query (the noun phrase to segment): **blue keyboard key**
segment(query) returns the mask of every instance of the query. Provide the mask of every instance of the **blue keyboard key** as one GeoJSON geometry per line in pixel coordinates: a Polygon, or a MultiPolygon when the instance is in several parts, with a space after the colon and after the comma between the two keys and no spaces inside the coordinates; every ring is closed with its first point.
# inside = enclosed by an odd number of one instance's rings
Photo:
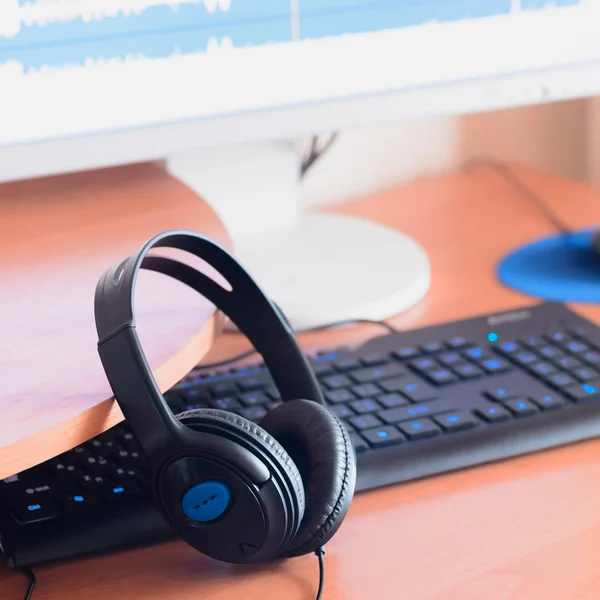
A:
{"type": "Polygon", "coordinates": [[[475,427],[476,423],[475,418],[465,411],[458,411],[433,417],[436,422],[447,432],[454,432],[461,431],[475,427]]]}
{"type": "Polygon", "coordinates": [[[507,400],[504,404],[515,416],[520,417],[530,416],[538,412],[537,408],[533,403],[528,400],[524,398],[516,398],[514,399],[507,400]]]}
{"type": "Polygon", "coordinates": [[[504,408],[500,406],[489,406],[476,409],[476,413],[486,421],[491,423],[502,422],[507,420],[511,418],[510,413],[504,408]]]}
{"type": "Polygon", "coordinates": [[[526,365],[531,364],[538,361],[538,356],[530,352],[523,351],[518,353],[514,355],[514,360],[522,365],[526,365]]]}
{"type": "Polygon", "coordinates": [[[580,354],[586,352],[590,350],[589,346],[581,342],[575,341],[569,341],[563,346],[570,352],[576,354],[580,354]]]}
{"type": "Polygon", "coordinates": [[[596,352],[587,352],[580,356],[585,362],[591,365],[596,365],[600,364],[600,354],[596,352]]]}
{"type": "Polygon", "coordinates": [[[455,366],[454,371],[462,378],[467,380],[470,379],[474,379],[483,376],[484,372],[478,367],[474,365],[469,363],[455,366]]]}
{"type": "Polygon", "coordinates": [[[377,397],[378,402],[385,408],[392,408],[405,405],[409,403],[407,399],[403,396],[399,394],[394,393],[382,395],[377,397]]]}
{"type": "Polygon", "coordinates": [[[418,419],[420,420],[409,421],[398,425],[399,429],[404,433],[409,440],[418,440],[438,436],[441,432],[438,426],[429,419],[418,419]]]}
{"type": "Polygon", "coordinates": [[[463,337],[454,337],[447,341],[447,345],[452,348],[460,348],[465,346],[468,345],[468,341],[463,337]]]}
{"type": "Polygon", "coordinates": [[[447,354],[443,354],[438,357],[439,361],[447,366],[452,366],[463,362],[463,358],[457,353],[449,353],[447,354]]]}
{"type": "Polygon", "coordinates": [[[505,361],[501,359],[497,359],[493,358],[484,360],[480,363],[487,372],[491,374],[504,372],[510,369],[509,365],[505,361]]]}
{"type": "Polygon", "coordinates": [[[486,353],[482,348],[478,347],[474,347],[465,351],[463,354],[469,358],[474,359],[481,359],[485,357],[486,353]]]}
{"type": "Polygon", "coordinates": [[[532,401],[539,407],[543,410],[551,410],[565,405],[566,404],[565,400],[561,397],[557,395],[553,394],[548,394],[541,396],[532,398],[532,401]]]}
{"type": "Polygon", "coordinates": [[[547,376],[556,373],[557,369],[551,363],[541,362],[531,366],[531,371],[539,375],[547,376]]]}
{"type": "Polygon", "coordinates": [[[503,353],[508,354],[512,354],[518,351],[521,347],[515,342],[512,341],[503,342],[497,345],[497,349],[503,353]]]}
{"type": "Polygon", "coordinates": [[[406,442],[404,437],[394,426],[382,426],[377,428],[368,430],[361,431],[361,435],[374,447],[381,447],[406,442]]]}
{"type": "Polygon", "coordinates": [[[600,398],[600,380],[593,380],[595,381],[569,386],[564,388],[564,392],[571,398],[576,401],[590,400],[600,398]]]}
{"type": "Polygon", "coordinates": [[[508,399],[517,395],[510,390],[504,387],[497,387],[492,389],[485,392],[484,395],[490,399],[494,401],[500,402],[504,400],[508,399]]]}
{"type": "Polygon", "coordinates": [[[549,376],[546,381],[552,385],[560,388],[568,386],[577,383],[575,379],[569,375],[564,373],[560,373],[549,376]]]}

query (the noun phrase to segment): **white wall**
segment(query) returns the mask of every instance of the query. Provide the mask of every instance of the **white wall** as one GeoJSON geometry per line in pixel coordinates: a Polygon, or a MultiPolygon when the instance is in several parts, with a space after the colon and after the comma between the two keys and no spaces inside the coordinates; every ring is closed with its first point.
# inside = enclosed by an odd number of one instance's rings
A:
{"type": "Polygon", "coordinates": [[[472,157],[485,156],[503,160],[517,161],[568,177],[582,179],[595,177],[595,183],[600,182],[600,162],[592,161],[596,167],[593,174],[590,168],[588,131],[594,114],[597,133],[597,152],[600,159],[600,100],[596,100],[595,112],[591,110],[592,101],[579,100],[452,118],[438,118],[396,123],[387,126],[362,130],[342,132],[328,153],[306,176],[302,191],[302,203],[307,207],[329,204],[352,199],[407,182],[414,178],[436,174],[458,167],[472,157]]]}

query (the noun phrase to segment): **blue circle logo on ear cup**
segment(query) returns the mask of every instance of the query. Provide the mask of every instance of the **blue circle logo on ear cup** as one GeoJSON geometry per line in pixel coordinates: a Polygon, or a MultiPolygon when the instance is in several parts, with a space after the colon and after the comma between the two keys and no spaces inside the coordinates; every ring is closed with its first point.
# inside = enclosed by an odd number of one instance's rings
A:
{"type": "Polygon", "coordinates": [[[229,489],[225,484],[215,481],[205,481],[189,489],[185,494],[182,500],[182,509],[185,515],[191,520],[202,523],[206,523],[214,520],[220,517],[227,509],[230,503],[231,497],[229,489]]]}

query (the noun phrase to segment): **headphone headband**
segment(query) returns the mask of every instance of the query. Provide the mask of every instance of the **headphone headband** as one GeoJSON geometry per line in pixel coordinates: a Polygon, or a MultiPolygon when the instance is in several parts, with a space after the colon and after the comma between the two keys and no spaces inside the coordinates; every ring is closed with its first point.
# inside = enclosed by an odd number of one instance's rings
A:
{"type": "Polygon", "coordinates": [[[95,296],[95,315],[98,338],[98,350],[112,389],[125,417],[139,434],[141,444],[147,454],[153,453],[170,438],[181,436],[182,425],[172,415],[156,383],[136,333],[134,310],[134,292],[138,271],[142,268],[165,274],[187,285],[202,295],[226,315],[253,343],[256,350],[264,359],[283,401],[303,398],[324,404],[320,387],[287,322],[279,310],[266,296],[258,285],[229,252],[210,239],[192,231],[176,230],[161,233],[151,239],[135,254],[105,271],[97,284],[95,296]],[[187,264],[166,257],[147,256],[149,251],[160,246],[186,251],[207,262],[230,284],[232,290],[227,290],[210,278],[187,264]]]}

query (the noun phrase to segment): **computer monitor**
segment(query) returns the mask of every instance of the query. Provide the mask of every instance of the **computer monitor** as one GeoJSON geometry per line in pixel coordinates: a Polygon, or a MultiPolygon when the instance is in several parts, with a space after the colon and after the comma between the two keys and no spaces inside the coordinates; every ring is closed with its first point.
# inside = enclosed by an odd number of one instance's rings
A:
{"type": "Polygon", "coordinates": [[[302,212],[298,205],[299,159],[294,142],[303,136],[411,117],[463,113],[593,95],[600,92],[600,1],[589,0],[0,0],[0,182],[161,158],[172,173],[200,193],[221,214],[240,257],[299,328],[345,318],[383,318],[407,308],[424,296],[430,283],[429,263],[423,248],[405,235],[366,221],[302,212]]]}

